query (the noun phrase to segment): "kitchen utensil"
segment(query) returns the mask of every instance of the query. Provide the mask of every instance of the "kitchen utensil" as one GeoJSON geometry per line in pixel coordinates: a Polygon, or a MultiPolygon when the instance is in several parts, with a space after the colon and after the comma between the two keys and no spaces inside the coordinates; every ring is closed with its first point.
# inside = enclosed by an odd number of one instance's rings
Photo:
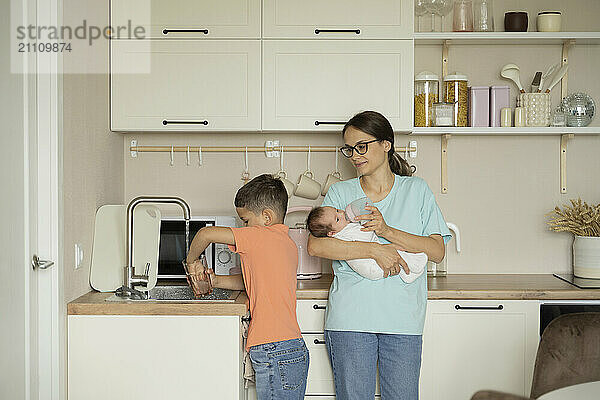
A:
{"type": "Polygon", "coordinates": [[[518,88],[521,93],[525,93],[525,92],[520,82],[520,71],[519,67],[515,64],[506,64],[501,68],[501,72],[500,74],[503,78],[511,80],[516,84],[518,88]]]}
{"type": "Polygon", "coordinates": [[[561,20],[562,15],[560,11],[543,11],[538,13],[537,18],[537,30],[540,32],[559,32],[561,29],[561,20]]]}
{"type": "Polygon", "coordinates": [[[545,91],[545,93],[550,93],[550,92],[555,85],[561,81],[568,71],[568,64],[564,64],[554,75],[551,82],[548,87],[545,91]]]}
{"type": "Polygon", "coordinates": [[[473,9],[471,0],[454,0],[453,23],[453,32],[473,32],[473,9]]]}
{"type": "Polygon", "coordinates": [[[314,176],[310,168],[311,156],[310,146],[309,145],[307,155],[307,169],[299,178],[296,187],[294,191],[294,195],[305,198],[314,200],[314,199],[318,198],[321,193],[321,185],[317,181],[313,179],[314,176]]]}
{"type": "Polygon", "coordinates": [[[541,80],[542,73],[543,72],[539,71],[537,72],[536,72],[533,80],[531,84],[531,93],[535,93],[539,91],[540,84],[541,80]]]}
{"type": "MultiPolygon", "coordinates": [[[[321,264],[321,258],[309,255],[307,248],[309,233],[305,222],[300,222],[295,224],[293,228],[290,227],[288,234],[295,243],[298,249],[298,260],[297,279],[315,279],[321,277],[322,273],[321,264]]],[[[309,206],[298,206],[288,208],[286,215],[297,212],[310,212],[313,208],[309,206]]]]}
{"type": "Polygon", "coordinates": [[[490,96],[490,88],[487,86],[474,86],[469,89],[469,126],[474,127],[489,127],[489,116],[490,108],[489,104],[490,96]]]}
{"type": "Polygon", "coordinates": [[[520,102],[524,109],[525,117],[525,126],[546,127],[550,125],[550,105],[551,107],[550,96],[548,93],[524,93],[520,95],[520,102]]]}
{"type": "Polygon", "coordinates": [[[493,7],[493,0],[475,0],[474,9],[474,30],[480,32],[494,32],[493,7]]]}
{"type": "Polygon", "coordinates": [[[590,124],[595,114],[595,105],[593,99],[588,95],[584,93],[574,93],[564,98],[562,103],[566,114],[566,125],[573,127],[584,127],[590,124]]]}
{"type": "MultiPolygon", "coordinates": [[[[446,244],[446,253],[443,260],[440,264],[437,264],[432,261],[427,261],[427,274],[431,276],[447,276],[447,270],[448,260],[447,262],[448,254],[448,247],[446,244]]],[[[447,222],[446,224],[449,229],[454,232],[454,236],[456,249],[456,253],[460,253],[461,249],[460,242],[460,232],[457,226],[453,223],[447,222]]]]}
{"type": "Polygon", "coordinates": [[[366,209],[367,206],[373,206],[373,204],[367,197],[363,197],[355,200],[348,204],[345,210],[345,214],[347,219],[352,222],[358,222],[362,224],[366,223],[366,220],[357,220],[356,218],[361,215],[373,213],[371,210],[366,209]]]}
{"type": "Polygon", "coordinates": [[[551,66],[542,74],[537,92],[541,92],[543,89],[544,84],[547,78],[554,73],[559,64],[557,63],[556,63],[551,66]]]}
{"type": "Polygon", "coordinates": [[[335,154],[335,170],[327,176],[326,180],[323,186],[321,194],[325,196],[328,190],[331,185],[338,182],[342,180],[341,178],[341,174],[339,171],[339,158],[338,151],[336,151],[335,154]]]}
{"type": "Polygon", "coordinates": [[[509,86],[492,86],[490,89],[490,127],[501,127],[501,109],[510,106],[510,90],[509,86]]]}
{"type": "Polygon", "coordinates": [[[505,32],[526,32],[528,29],[528,13],[523,11],[510,11],[505,13],[504,22],[505,32]]]}
{"type": "Polygon", "coordinates": [[[280,154],[280,169],[276,175],[282,182],[284,185],[288,194],[288,198],[292,196],[293,195],[295,186],[294,183],[287,179],[287,174],[284,167],[284,147],[285,146],[281,145],[280,154]]]}
{"type": "MultiPolygon", "coordinates": [[[[123,285],[123,270],[126,264],[127,226],[127,205],[104,205],[99,208],[96,214],[90,272],[90,285],[96,290],[102,292],[111,292],[123,285]]],[[[136,274],[141,274],[145,270],[147,263],[150,263],[148,288],[135,287],[139,290],[150,290],[156,285],[157,274],[161,213],[155,205],[143,204],[137,207],[134,212],[134,224],[135,228],[133,245],[134,251],[133,257],[136,274]]]]}

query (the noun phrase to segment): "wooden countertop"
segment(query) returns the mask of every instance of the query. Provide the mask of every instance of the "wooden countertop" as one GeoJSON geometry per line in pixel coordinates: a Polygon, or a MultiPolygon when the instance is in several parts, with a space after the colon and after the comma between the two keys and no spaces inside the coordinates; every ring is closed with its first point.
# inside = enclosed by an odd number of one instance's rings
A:
{"type": "MultiPolygon", "coordinates": [[[[428,299],[466,299],[479,300],[483,299],[526,300],[600,300],[600,289],[580,289],[549,274],[451,274],[445,277],[428,277],[428,299]]],[[[297,299],[327,299],[333,275],[325,275],[320,279],[298,281],[297,299]]]]}
{"type": "MultiPolygon", "coordinates": [[[[580,289],[549,274],[452,274],[445,277],[428,277],[428,299],[449,299],[478,300],[491,299],[514,300],[600,300],[600,289],[580,289]]],[[[233,303],[219,302],[194,303],[162,302],[108,302],[104,300],[112,295],[111,293],[90,292],[69,303],[67,309],[68,315],[231,315],[244,316],[247,312],[247,295],[242,291],[233,303]]],[[[325,275],[319,279],[298,281],[297,299],[326,299],[334,275],[325,275]]]]}
{"type": "Polygon", "coordinates": [[[213,302],[168,302],[104,301],[114,293],[103,293],[92,291],[67,304],[67,311],[68,315],[179,315],[230,316],[245,316],[248,310],[247,303],[248,298],[245,292],[241,292],[233,302],[221,302],[217,301],[213,302]]]}

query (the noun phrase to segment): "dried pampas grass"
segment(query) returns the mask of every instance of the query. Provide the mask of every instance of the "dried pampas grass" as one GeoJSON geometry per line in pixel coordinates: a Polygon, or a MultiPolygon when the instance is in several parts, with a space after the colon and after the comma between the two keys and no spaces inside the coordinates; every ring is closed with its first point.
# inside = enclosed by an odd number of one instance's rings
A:
{"type": "Polygon", "coordinates": [[[576,200],[570,199],[571,206],[565,205],[562,211],[558,206],[552,211],[545,215],[551,215],[550,219],[547,223],[552,231],[559,232],[569,232],[579,236],[583,236],[600,237],[600,204],[590,206],[579,198],[576,200]]]}

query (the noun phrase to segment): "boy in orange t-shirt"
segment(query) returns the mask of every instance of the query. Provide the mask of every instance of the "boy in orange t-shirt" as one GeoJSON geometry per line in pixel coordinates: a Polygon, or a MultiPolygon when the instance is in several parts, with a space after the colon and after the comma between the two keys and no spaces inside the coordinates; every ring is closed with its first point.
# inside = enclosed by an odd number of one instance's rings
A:
{"type": "Polygon", "coordinates": [[[288,234],[289,228],[282,223],[287,210],[288,194],[281,180],[264,173],[253,179],[237,191],[234,203],[239,216],[246,226],[242,228],[216,227],[205,227],[198,232],[192,241],[187,259],[188,267],[191,273],[203,272],[204,268],[198,258],[208,245],[213,242],[228,244],[232,250],[240,254],[242,265],[242,275],[218,276],[211,270],[206,271],[213,287],[236,290],[246,290],[249,298],[251,319],[248,332],[247,346],[255,373],[258,399],[304,399],[309,361],[309,353],[300,332],[296,316],[296,278],[298,258],[297,247],[288,234]]]}

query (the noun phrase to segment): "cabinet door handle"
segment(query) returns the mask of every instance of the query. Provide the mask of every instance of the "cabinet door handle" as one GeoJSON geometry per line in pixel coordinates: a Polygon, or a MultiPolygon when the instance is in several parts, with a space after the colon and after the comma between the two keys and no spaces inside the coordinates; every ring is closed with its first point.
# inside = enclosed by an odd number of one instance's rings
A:
{"type": "Polygon", "coordinates": [[[207,120],[197,121],[188,121],[168,120],[163,120],[162,123],[163,125],[174,124],[182,124],[201,125],[208,125],[208,121],[207,120]]]}
{"type": "Polygon", "coordinates": [[[324,340],[314,339],[313,343],[317,345],[319,344],[323,344],[323,345],[327,343],[324,340]]]}
{"type": "Polygon", "coordinates": [[[503,305],[493,306],[467,306],[455,305],[455,309],[458,310],[503,310],[503,305]]]}
{"type": "Polygon", "coordinates": [[[332,121],[320,121],[316,120],[314,124],[317,126],[322,125],[345,125],[346,122],[332,121]]]}
{"type": "Polygon", "coordinates": [[[162,33],[164,34],[162,35],[167,35],[170,33],[202,33],[206,35],[209,33],[209,29],[163,29],[162,33]]]}
{"type": "Polygon", "coordinates": [[[318,310],[322,310],[320,309],[325,310],[326,308],[326,306],[322,306],[315,304],[313,305],[313,309],[318,310]]]}
{"type": "Polygon", "coordinates": [[[326,33],[353,33],[357,34],[357,35],[361,33],[360,29],[315,29],[315,34],[326,33]]]}

